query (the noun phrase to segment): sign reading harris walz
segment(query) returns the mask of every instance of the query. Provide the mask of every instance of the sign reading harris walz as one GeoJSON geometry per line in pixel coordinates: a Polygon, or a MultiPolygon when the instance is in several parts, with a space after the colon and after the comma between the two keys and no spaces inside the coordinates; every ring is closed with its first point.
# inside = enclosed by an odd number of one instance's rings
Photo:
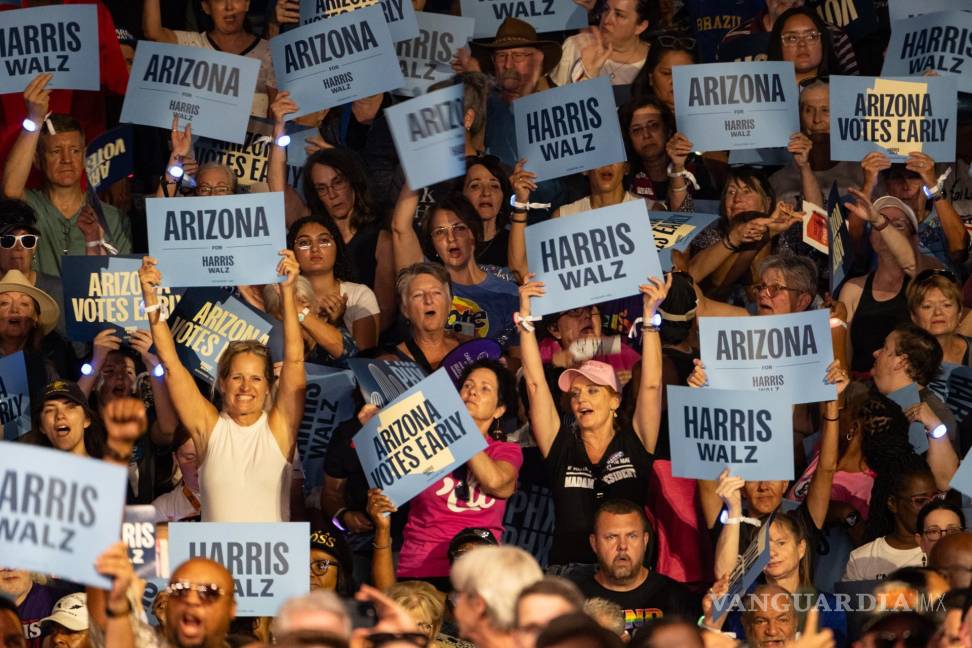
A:
{"type": "Polygon", "coordinates": [[[918,76],[929,70],[958,75],[958,90],[964,92],[972,92],[972,64],[968,63],[972,55],[972,13],[960,11],[949,11],[923,15],[896,21],[892,25],[892,31],[882,71],[882,76],[918,76]]]}
{"type": "Polygon", "coordinates": [[[295,117],[401,87],[404,83],[391,35],[380,6],[376,5],[336,16],[291,30],[271,40],[270,45],[279,89],[288,91],[301,110],[295,117]]]}
{"type": "Polygon", "coordinates": [[[790,136],[799,130],[798,105],[798,94],[793,65],[789,62],[744,62],[678,66],[672,70],[678,130],[691,140],[695,149],[706,151],[782,147],[786,147],[790,136]]]}

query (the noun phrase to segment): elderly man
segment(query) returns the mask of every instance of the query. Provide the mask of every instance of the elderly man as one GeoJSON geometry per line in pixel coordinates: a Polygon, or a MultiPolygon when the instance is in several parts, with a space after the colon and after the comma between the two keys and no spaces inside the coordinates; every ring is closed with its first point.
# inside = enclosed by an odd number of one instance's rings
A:
{"type": "Polygon", "coordinates": [[[41,630],[50,648],[80,648],[88,646],[88,635],[89,619],[85,593],[74,593],[61,598],[55,603],[51,615],[41,620],[41,630]]]}
{"type": "Polygon", "coordinates": [[[936,570],[947,579],[952,589],[967,589],[972,581],[972,533],[964,532],[943,537],[932,549],[929,558],[929,566],[936,570]]]}
{"type": "Polygon", "coordinates": [[[748,644],[754,648],[777,648],[795,639],[799,627],[792,595],[778,585],[760,585],[746,597],[746,609],[743,613],[742,620],[748,644]]]}

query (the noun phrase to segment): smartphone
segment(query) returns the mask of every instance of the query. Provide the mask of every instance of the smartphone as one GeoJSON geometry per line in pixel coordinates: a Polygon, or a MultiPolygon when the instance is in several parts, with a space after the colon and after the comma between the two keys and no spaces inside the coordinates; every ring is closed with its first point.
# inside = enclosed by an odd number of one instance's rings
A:
{"type": "Polygon", "coordinates": [[[347,606],[354,629],[363,628],[372,628],[377,624],[378,618],[377,612],[375,606],[370,602],[363,602],[355,600],[348,600],[347,606]]]}

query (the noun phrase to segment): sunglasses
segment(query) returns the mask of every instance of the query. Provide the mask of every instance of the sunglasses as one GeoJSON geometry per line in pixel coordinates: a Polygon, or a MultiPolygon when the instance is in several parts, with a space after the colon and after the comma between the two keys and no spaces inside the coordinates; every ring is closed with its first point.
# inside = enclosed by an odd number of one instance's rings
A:
{"type": "Polygon", "coordinates": [[[225,590],[216,584],[212,583],[208,584],[199,584],[186,581],[177,581],[169,585],[165,590],[171,598],[182,600],[188,597],[189,592],[195,592],[203,604],[212,604],[227,593],[225,590]]]}
{"type": "Polygon", "coordinates": [[[14,248],[18,242],[25,249],[34,249],[40,236],[32,234],[27,234],[15,235],[9,234],[0,236],[0,248],[7,249],[14,248]]]}
{"type": "Polygon", "coordinates": [[[664,48],[677,48],[692,51],[696,46],[696,39],[691,37],[684,37],[667,34],[663,34],[656,37],[655,41],[664,48]]]}
{"type": "Polygon", "coordinates": [[[923,283],[934,277],[942,277],[957,285],[961,285],[956,275],[952,272],[946,269],[933,269],[927,269],[921,272],[916,276],[914,281],[917,283],[923,283]]]}
{"type": "Polygon", "coordinates": [[[829,75],[821,75],[817,76],[814,76],[803,79],[798,84],[801,90],[814,84],[819,82],[822,83],[829,84],[829,75]]]}

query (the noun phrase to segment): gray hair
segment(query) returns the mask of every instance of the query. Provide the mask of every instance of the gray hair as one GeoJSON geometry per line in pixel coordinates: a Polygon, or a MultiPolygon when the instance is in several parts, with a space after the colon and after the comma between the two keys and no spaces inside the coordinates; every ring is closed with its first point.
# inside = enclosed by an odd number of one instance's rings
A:
{"type": "Polygon", "coordinates": [[[798,255],[772,255],[764,259],[759,266],[758,273],[761,278],[768,270],[775,269],[779,270],[784,276],[788,287],[810,295],[812,299],[816,296],[818,283],[817,268],[813,261],[807,257],[798,255]]]}
{"type": "Polygon", "coordinates": [[[338,617],[342,631],[343,636],[349,639],[352,631],[352,621],[344,604],[335,592],[324,590],[313,590],[307,594],[289,599],[282,605],[271,625],[271,632],[278,638],[296,631],[307,630],[298,618],[303,614],[323,612],[332,614],[338,617]]]}
{"type": "Polygon", "coordinates": [[[450,576],[454,588],[457,592],[478,596],[485,602],[487,619],[497,630],[507,631],[514,629],[516,604],[520,591],[543,578],[543,572],[535,559],[523,549],[511,546],[483,546],[464,554],[454,563],[450,576]]]}
{"type": "Polygon", "coordinates": [[[232,168],[224,164],[221,164],[217,162],[207,162],[199,167],[196,172],[195,177],[197,181],[203,172],[213,169],[218,169],[224,172],[227,176],[231,189],[231,193],[236,194],[238,190],[238,179],[232,168]]]}
{"type": "Polygon", "coordinates": [[[607,599],[598,597],[594,597],[587,600],[583,606],[583,612],[595,619],[600,625],[621,637],[625,636],[626,628],[626,623],[623,609],[617,604],[607,599]]]}
{"type": "MultiPolygon", "coordinates": [[[[281,315],[282,307],[282,300],[275,284],[269,284],[264,286],[263,291],[264,304],[267,312],[275,316],[281,315]]],[[[299,275],[296,281],[295,288],[297,302],[305,301],[310,304],[315,304],[317,298],[313,288],[309,280],[304,275],[299,275]]]]}
{"type": "Polygon", "coordinates": [[[448,273],[442,265],[430,262],[418,262],[401,269],[398,273],[396,280],[396,288],[399,298],[401,304],[406,304],[408,300],[408,294],[411,282],[418,276],[423,274],[427,274],[432,276],[438,280],[444,285],[447,298],[447,302],[451,302],[451,283],[448,273]]]}

